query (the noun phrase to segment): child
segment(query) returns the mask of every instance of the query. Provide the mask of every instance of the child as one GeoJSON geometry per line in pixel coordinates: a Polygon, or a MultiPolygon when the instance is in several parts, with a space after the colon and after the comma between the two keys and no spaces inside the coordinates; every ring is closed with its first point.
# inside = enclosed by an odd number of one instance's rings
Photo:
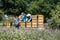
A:
{"type": "Polygon", "coordinates": [[[14,23],[16,28],[19,28],[20,20],[17,16],[14,18],[14,23]]]}
{"type": "Polygon", "coordinates": [[[32,15],[31,14],[27,14],[27,18],[28,22],[32,21],[32,15]]]}
{"type": "Polygon", "coordinates": [[[22,21],[24,22],[28,21],[25,19],[27,19],[26,14],[23,12],[21,13],[22,17],[22,21]]]}

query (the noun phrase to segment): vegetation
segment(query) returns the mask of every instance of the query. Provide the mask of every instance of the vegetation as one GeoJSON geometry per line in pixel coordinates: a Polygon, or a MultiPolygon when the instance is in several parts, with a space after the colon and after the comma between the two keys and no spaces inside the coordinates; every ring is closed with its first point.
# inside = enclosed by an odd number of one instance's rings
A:
{"type": "Polygon", "coordinates": [[[4,20],[3,19],[3,16],[1,16],[5,13],[1,10],[0,11],[0,21],[4,20]]]}
{"type": "MultiPolygon", "coordinates": [[[[36,14],[43,14],[44,16],[44,22],[48,21],[46,22],[48,23],[50,28],[57,29],[55,28],[60,28],[60,0],[0,0],[0,22],[1,20],[0,25],[4,25],[5,27],[4,23],[5,25],[4,21],[2,23],[3,18],[4,20],[3,15],[5,14],[10,15],[18,15],[22,13],[20,12],[25,12],[27,15],[27,13],[36,14]],[[47,19],[48,19],[48,20],[47,21],[47,19]]],[[[10,30],[6,30],[8,31],[3,30],[5,31],[0,31],[0,40],[60,40],[60,31],[58,30],[51,30],[53,31],[49,30],[44,30],[42,31],[38,30],[40,31],[36,30],[33,30],[29,32],[30,31],[26,32],[24,31],[26,30],[20,30],[22,29],[18,30],[14,29],[16,30],[12,29],[10,30]]],[[[11,21],[10,17],[8,20],[11,21]]]]}
{"type": "Polygon", "coordinates": [[[30,32],[26,30],[18,29],[20,30],[14,29],[9,29],[11,30],[4,31],[0,31],[0,40],[60,40],[60,31],[58,30],[42,30],[40,31],[36,29],[34,29],[31,31],[30,32]]]}
{"type": "Polygon", "coordinates": [[[47,19],[52,19],[52,23],[51,24],[53,23],[53,26],[56,25],[56,24],[60,26],[60,21],[59,20],[60,20],[60,0],[0,0],[0,10],[2,10],[4,12],[4,14],[8,14],[9,15],[11,14],[11,15],[19,15],[21,12],[31,13],[31,14],[43,14],[45,18],[44,20],[45,23],[47,21],[47,19]],[[53,21],[55,21],[53,22],[53,21]]]}

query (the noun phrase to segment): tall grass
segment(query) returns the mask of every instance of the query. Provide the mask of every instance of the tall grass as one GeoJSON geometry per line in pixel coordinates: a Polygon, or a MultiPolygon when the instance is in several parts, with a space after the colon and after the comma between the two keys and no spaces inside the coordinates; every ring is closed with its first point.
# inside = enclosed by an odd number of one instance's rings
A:
{"type": "Polygon", "coordinates": [[[29,29],[29,31],[21,29],[16,30],[18,29],[9,29],[11,30],[4,31],[0,31],[0,40],[60,40],[60,31],[58,30],[38,30],[34,29],[30,31],[29,29]]]}

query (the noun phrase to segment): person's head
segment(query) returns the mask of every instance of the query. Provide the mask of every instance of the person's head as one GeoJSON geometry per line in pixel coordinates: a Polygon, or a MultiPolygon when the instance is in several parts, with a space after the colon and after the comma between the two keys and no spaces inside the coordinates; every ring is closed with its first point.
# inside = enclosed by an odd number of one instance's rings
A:
{"type": "Polygon", "coordinates": [[[24,15],[24,12],[22,12],[21,15],[24,15]]]}
{"type": "Polygon", "coordinates": [[[27,18],[29,16],[31,16],[31,14],[27,14],[27,18]]]}
{"type": "Polygon", "coordinates": [[[15,18],[18,18],[18,16],[15,16],[15,18]]]}

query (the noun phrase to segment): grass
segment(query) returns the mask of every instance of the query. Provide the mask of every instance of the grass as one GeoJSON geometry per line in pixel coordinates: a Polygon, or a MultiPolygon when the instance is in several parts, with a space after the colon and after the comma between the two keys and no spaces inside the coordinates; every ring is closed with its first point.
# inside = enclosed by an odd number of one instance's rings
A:
{"type": "Polygon", "coordinates": [[[9,29],[5,31],[0,31],[0,40],[60,40],[60,30],[44,30],[32,29],[28,31],[29,30],[19,29],[9,29]]]}
{"type": "MultiPolygon", "coordinates": [[[[0,26],[7,26],[7,24],[11,23],[9,22],[0,21],[0,26]]],[[[14,23],[11,25],[14,26],[14,23]]]]}
{"type": "Polygon", "coordinates": [[[4,22],[0,22],[0,26],[6,26],[6,23],[4,22]]]}

